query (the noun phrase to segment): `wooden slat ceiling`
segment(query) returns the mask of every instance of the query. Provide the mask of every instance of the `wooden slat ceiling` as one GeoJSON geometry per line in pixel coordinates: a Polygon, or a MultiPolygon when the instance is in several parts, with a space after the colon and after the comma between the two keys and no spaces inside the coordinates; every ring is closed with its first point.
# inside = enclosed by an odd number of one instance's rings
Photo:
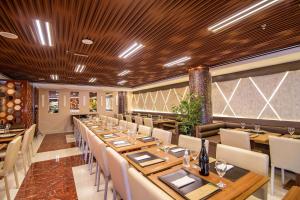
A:
{"type": "Polygon", "coordinates": [[[256,2],[251,0],[111,0],[0,0],[0,30],[15,33],[20,37],[16,40],[0,37],[0,72],[16,79],[24,79],[32,81],[39,81],[39,78],[44,78],[46,82],[53,82],[75,84],[88,84],[89,77],[97,77],[96,85],[103,85],[114,86],[121,78],[116,75],[126,68],[133,72],[125,77],[128,82],[125,86],[129,87],[136,86],[188,73],[186,68],[201,65],[211,66],[239,58],[286,47],[300,43],[300,3],[296,0],[285,0],[222,31],[215,33],[209,32],[207,28],[213,24],[256,2]],[[41,46],[38,41],[33,19],[49,21],[53,30],[53,47],[41,46]],[[146,46],[138,53],[125,60],[118,58],[118,54],[136,41],[146,46]],[[191,56],[192,58],[186,65],[168,69],[164,68],[163,64],[183,56],[191,56]],[[78,64],[86,64],[86,70],[81,74],[75,74],[74,67],[78,64]],[[81,43],[82,38],[89,38],[95,41],[93,45],[88,46],[81,43]],[[80,57],[65,53],[70,51],[87,54],[88,58],[80,57]],[[59,81],[51,81],[49,74],[59,74],[59,81]],[[261,27],[262,23],[268,25],[264,31],[261,27]]]}

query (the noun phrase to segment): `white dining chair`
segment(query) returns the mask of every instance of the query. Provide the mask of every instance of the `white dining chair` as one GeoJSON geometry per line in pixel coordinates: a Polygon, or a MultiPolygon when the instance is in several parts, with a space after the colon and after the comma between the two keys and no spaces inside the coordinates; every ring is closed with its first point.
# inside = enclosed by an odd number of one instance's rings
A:
{"type": "Polygon", "coordinates": [[[274,194],[274,184],[275,172],[275,168],[280,168],[281,170],[281,181],[283,186],[285,181],[284,174],[284,170],[288,170],[298,174],[300,174],[300,158],[299,154],[300,150],[300,140],[298,140],[291,138],[278,137],[274,136],[269,136],[270,158],[271,156],[271,194],[274,194]]]}
{"type": "Polygon", "coordinates": [[[174,199],[172,198],[159,188],[151,182],[140,173],[136,170],[133,168],[129,168],[128,171],[129,184],[131,189],[132,199],[133,200],[140,200],[144,199],[151,200],[170,200],[174,199]]]}
{"type": "Polygon", "coordinates": [[[127,122],[127,127],[128,131],[129,131],[134,134],[138,133],[137,132],[137,126],[139,126],[135,123],[129,122],[127,122]]]}
{"type": "Polygon", "coordinates": [[[142,125],[139,125],[138,128],[138,134],[146,136],[151,136],[151,127],[146,126],[142,125]]]}
{"type": "Polygon", "coordinates": [[[119,120],[124,120],[123,115],[124,114],[117,114],[118,121],[119,120]]]}
{"type": "MultiPolygon", "coordinates": [[[[181,134],[180,134],[178,142],[178,146],[188,149],[193,151],[200,152],[202,145],[202,143],[201,138],[198,138],[181,134]]],[[[209,145],[209,141],[207,140],[205,140],[205,147],[208,154],[209,145]]]]}
{"type": "Polygon", "coordinates": [[[127,122],[132,122],[132,116],[130,115],[125,115],[125,118],[127,122]]]}
{"type": "Polygon", "coordinates": [[[143,118],[139,116],[135,116],[134,119],[135,119],[135,123],[139,125],[143,125],[143,118]]]}
{"type": "Polygon", "coordinates": [[[113,184],[113,200],[117,200],[117,194],[124,200],[131,200],[131,191],[128,180],[128,170],[129,166],[127,160],[118,153],[112,149],[111,148],[107,148],[107,155],[111,177],[113,184]]]}
{"type": "Polygon", "coordinates": [[[143,119],[144,121],[144,125],[149,127],[153,128],[153,119],[151,118],[145,118],[143,119]]]}
{"type": "Polygon", "coordinates": [[[231,146],[248,150],[251,150],[250,136],[248,132],[241,131],[229,129],[220,129],[220,135],[221,143],[227,145],[231,146]]]}
{"type": "Polygon", "coordinates": [[[152,136],[160,140],[160,142],[161,140],[163,144],[171,144],[172,134],[170,131],[167,131],[162,129],[154,128],[152,132],[152,136]]]}
{"type": "Polygon", "coordinates": [[[122,129],[126,129],[127,127],[127,121],[123,120],[121,120],[119,121],[119,125],[122,129]]]}
{"type": "Polygon", "coordinates": [[[23,137],[19,136],[18,137],[11,141],[8,145],[6,152],[6,155],[3,163],[4,164],[0,163],[0,179],[3,178],[4,178],[5,189],[7,198],[9,200],[11,199],[9,190],[9,186],[7,177],[9,174],[9,173],[13,171],[14,173],[16,185],[17,188],[19,188],[19,184],[18,179],[16,167],[15,167],[17,159],[18,159],[18,154],[21,146],[21,142],[22,138],[23,137]]]}
{"type": "MultiPolygon", "coordinates": [[[[222,144],[217,144],[216,155],[216,159],[220,159],[224,160],[228,163],[235,166],[252,171],[258,174],[269,177],[268,176],[269,164],[269,156],[266,154],[261,153],[235,147],[222,144]]],[[[267,199],[267,195],[268,191],[267,184],[266,185],[262,187],[262,189],[257,191],[253,196],[264,199],[267,199]]]]}

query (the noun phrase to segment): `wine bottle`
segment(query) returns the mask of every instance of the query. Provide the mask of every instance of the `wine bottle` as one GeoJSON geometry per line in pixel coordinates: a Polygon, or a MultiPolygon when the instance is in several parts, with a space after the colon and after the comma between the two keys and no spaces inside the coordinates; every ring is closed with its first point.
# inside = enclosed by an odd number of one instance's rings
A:
{"type": "Polygon", "coordinates": [[[205,146],[205,139],[202,139],[202,144],[200,153],[199,162],[200,171],[200,175],[207,176],[209,175],[209,159],[205,146]]]}

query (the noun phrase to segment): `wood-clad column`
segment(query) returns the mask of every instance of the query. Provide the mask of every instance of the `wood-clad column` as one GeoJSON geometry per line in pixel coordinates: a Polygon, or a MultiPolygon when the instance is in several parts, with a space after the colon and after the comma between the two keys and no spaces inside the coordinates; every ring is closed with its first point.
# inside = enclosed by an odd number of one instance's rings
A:
{"type": "Polygon", "coordinates": [[[192,93],[203,97],[203,102],[200,113],[202,113],[200,121],[203,123],[201,124],[207,124],[212,123],[212,112],[211,91],[211,87],[212,79],[209,70],[209,68],[205,66],[200,66],[193,68],[189,69],[189,84],[190,92],[192,93]]]}
{"type": "Polygon", "coordinates": [[[121,92],[118,92],[118,113],[122,114],[126,112],[127,112],[127,93],[123,91],[119,91],[121,92]]]}

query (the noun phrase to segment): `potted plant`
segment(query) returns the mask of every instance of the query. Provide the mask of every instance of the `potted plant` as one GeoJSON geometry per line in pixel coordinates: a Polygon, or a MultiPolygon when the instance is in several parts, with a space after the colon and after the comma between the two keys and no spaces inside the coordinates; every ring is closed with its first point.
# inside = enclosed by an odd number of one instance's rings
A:
{"type": "Polygon", "coordinates": [[[192,94],[187,95],[180,103],[178,106],[173,106],[172,109],[177,115],[177,120],[180,121],[179,128],[180,132],[186,135],[193,135],[194,131],[196,125],[200,123],[201,115],[201,111],[200,113],[202,102],[203,97],[190,93],[192,94]]]}

